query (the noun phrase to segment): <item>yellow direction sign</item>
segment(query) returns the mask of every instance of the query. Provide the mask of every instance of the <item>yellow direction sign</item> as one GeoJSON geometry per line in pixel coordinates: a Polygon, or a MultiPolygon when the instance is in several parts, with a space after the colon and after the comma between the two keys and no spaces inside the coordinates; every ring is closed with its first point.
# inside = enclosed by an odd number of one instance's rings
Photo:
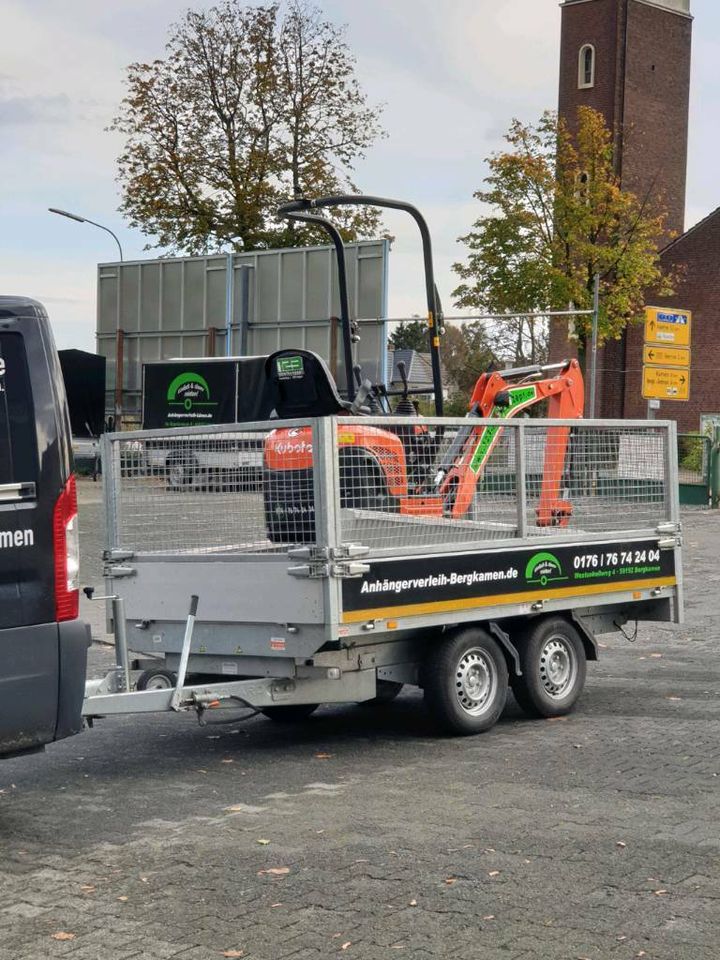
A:
{"type": "Polygon", "coordinates": [[[670,347],[660,346],[653,344],[645,344],[643,352],[643,362],[647,364],[665,366],[689,368],[690,364],[690,349],[687,347],[670,347]]]}
{"type": "Polygon", "coordinates": [[[689,393],[690,375],[688,370],[669,367],[644,366],[643,373],[642,396],[646,399],[689,401],[689,393]]]}
{"type": "Polygon", "coordinates": [[[668,308],[646,307],[645,314],[645,343],[655,343],[668,346],[690,346],[690,341],[692,316],[691,311],[668,308]]]}

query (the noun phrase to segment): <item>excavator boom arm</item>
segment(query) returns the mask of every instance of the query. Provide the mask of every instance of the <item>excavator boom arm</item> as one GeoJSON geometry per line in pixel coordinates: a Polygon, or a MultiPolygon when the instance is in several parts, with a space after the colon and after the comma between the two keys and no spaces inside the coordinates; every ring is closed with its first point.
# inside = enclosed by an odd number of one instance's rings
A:
{"type": "MultiPolygon", "coordinates": [[[[482,418],[509,419],[536,403],[547,400],[549,419],[578,419],[582,417],[584,404],[584,387],[582,375],[577,361],[573,360],[557,366],[557,374],[543,379],[527,380],[514,384],[499,372],[484,374],[479,378],[471,399],[469,418],[479,418],[477,425],[464,427],[441,465],[438,477],[441,493],[452,501],[452,516],[458,518],[466,515],[474,499],[478,480],[504,430],[498,425],[482,425],[482,418]],[[462,446],[456,441],[462,437],[462,446]]],[[[562,480],[570,433],[569,426],[550,426],[547,431],[542,482],[537,511],[537,523],[542,526],[568,523],[572,505],[561,499],[562,480]]]]}

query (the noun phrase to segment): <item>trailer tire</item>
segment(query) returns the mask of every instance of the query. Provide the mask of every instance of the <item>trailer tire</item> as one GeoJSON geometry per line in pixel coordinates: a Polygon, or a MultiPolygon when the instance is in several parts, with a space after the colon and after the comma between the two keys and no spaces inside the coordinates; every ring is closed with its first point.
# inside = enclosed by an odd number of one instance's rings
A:
{"type": "Polygon", "coordinates": [[[293,705],[277,706],[263,708],[261,712],[267,717],[275,722],[282,723],[299,723],[309,718],[314,712],[318,708],[319,704],[291,704],[293,705]]]}
{"type": "Polygon", "coordinates": [[[517,702],[529,716],[549,718],[564,715],[571,711],[582,693],[586,677],[586,652],[582,638],[576,628],[564,618],[559,616],[551,616],[537,620],[517,642],[522,675],[512,677],[511,684],[517,702]]]}
{"type": "Polygon", "coordinates": [[[430,655],[424,667],[424,685],[425,699],[431,713],[442,728],[454,735],[473,735],[490,729],[498,720],[505,706],[508,687],[508,669],[505,657],[498,643],[482,628],[473,626],[451,632],[430,655]]]}
{"type": "Polygon", "coordinates": [[[138,691],[162,689],[173,689],[177,681],[177,677],[175,673],[163,668],[154,668],[143,671],[136,682],[136,688],[138,691]]]}

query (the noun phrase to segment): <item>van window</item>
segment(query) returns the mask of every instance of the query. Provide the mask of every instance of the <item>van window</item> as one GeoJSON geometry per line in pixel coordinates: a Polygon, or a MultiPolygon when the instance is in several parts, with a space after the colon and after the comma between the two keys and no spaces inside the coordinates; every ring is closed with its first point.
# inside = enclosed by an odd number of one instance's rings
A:
{"type": "Polygon", "coordinates": [[[36,483],[38,478],[38,457],[34,411],[29,373],[23,337],[19,334],[2,332],[0,336],[0,485],[22,483],[36,483]]]}

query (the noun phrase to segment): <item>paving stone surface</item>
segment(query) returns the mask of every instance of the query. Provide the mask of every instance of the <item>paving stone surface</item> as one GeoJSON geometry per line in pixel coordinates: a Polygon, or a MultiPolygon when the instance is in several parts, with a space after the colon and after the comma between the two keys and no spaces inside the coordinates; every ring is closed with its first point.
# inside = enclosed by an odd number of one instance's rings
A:
{"type": "MultiPolygon", "coordinates": [[[[225,956],[264,960],[320,958],[498,960],[717,960],[720,928],[720,683],[718,607],[720,514],[698,511],[685,513],[687,622],[681,626],[643,624],[636,642],[604,637],[601,662],[589,666],[586,692],[572,716],[554,721],[527,721],[512,700],[494,731],[472,739],[439,738],[425,716],[420,694],[410,691],[382,710],[350,706],[323,708],[308,722],[285,728],[261,717],[231,726],[199,727],[192,716],[112,719],[39,755],[0,764],[0,960],[67,957],[76,960],[206,960],[225,956]]],[[[85,581],[97,580],[101,527],[99,490],[86,484],[81,493],[85,581]]],[[[91,650],[91,673],[101,675],[113,654],[98,643],[91,650]]],[[[97,635],[103,630],[97,604],[90,612],[97,635]]]]}

